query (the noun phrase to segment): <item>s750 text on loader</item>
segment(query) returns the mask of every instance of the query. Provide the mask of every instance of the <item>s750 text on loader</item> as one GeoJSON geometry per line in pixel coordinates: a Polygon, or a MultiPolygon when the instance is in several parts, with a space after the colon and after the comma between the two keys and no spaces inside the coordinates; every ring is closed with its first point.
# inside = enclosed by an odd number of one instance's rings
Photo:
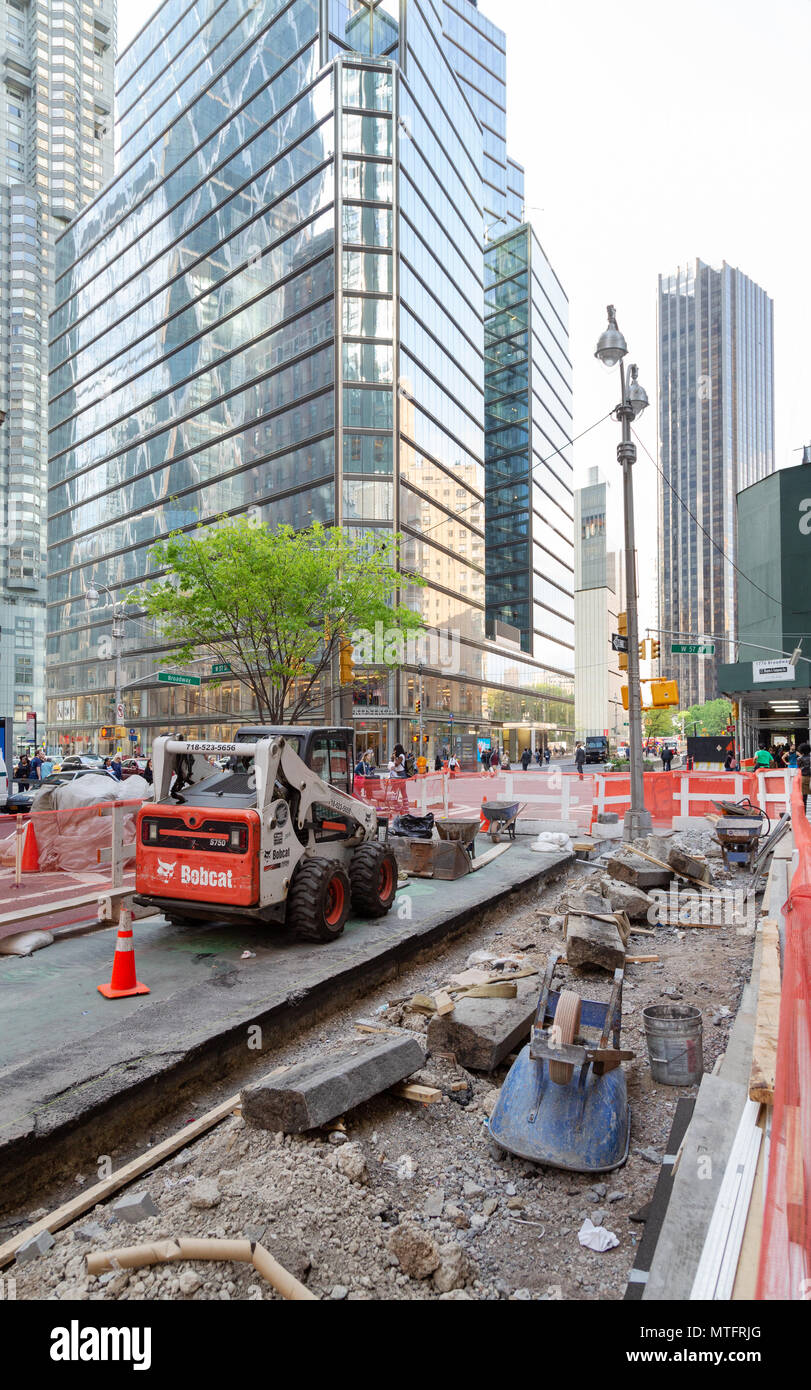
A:
{"type": "Polygon", "coordinates": [[[353,796],[352,729],[292,726],[239,728],[232,742],[189,741],[170,736],[156,738],[153,748],[154,801],[143,806],[137,816],[136,902],[153,906],[177,925],[206,920],[284,922],[301,939],[328,942],[341,934],[350,910],[367,917],[381,917],[393,906],[398,880],[397,858],[381,837],[375,808],[353,796]]]}

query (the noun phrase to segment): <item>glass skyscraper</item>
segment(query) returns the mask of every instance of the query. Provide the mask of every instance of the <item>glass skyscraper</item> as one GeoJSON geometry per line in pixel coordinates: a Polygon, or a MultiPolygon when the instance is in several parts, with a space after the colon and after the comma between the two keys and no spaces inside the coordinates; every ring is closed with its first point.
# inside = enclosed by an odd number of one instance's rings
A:
{"type": "MultiPolygon", "coordinates": [[[[404,584],[403,595],[454,655],[425,664],[422,719],[434,745],[511,724],[565,723],[572,698],[570,667],[528,646],[491,640],[486,620],[484,230],[502,191],[505,214],[515,222],[521,171],[505,158],[485,163],[483,123],[467,88],[478,82],[483,100],[504,100],[484,47],[467,56],[450,31],[500,34],[465,0],[443,6],[431,0],[259,0],[249,8],[166,0],[118,62],[118,174],[59,242],[56,306],[52,319],[49,574],[49,722],[64,747],[99,746],[99,727],[112,721],[111,607],[89,611],[83,597],[91,583],[122,597],[153,576],[147,550],[166,532],[249,511],[265,525],[327,523],[403,534],[403,565],[428,579],[425,589],[404,584]]],[[[201,687],[173,687],[156,681],[166,646],[142,619],[126,622],[122,678],[124,722],[144,745],[165,726],[218,737],[253,715],[241,685],[197,664],[201,687]]],[[[416,732],[417,671],[358,668],[354,702],[360,738],[381,752],[416,732]]]]}
{"type": "Polygon", "coordinates": [[[3,0],[0,17],[4,56],[0,108],[0,406],[7,416],[0,429],[0,714],[15,718],[17,747],[26,738],[25,715],[36,713],[41,731],[44,717],[46,516],[48,397],[48,315],[52,304],[54,240],[81,207],[110,179],[113,168],[113,80],[115,25],[115,0],[92,4],[77,0],[3,0]]]}
{"type": "Polygon", "coordinates": [[[744,274],[724,263],[719,271],[699,261],[659,280],[658,303],[660,457],[662,473],[659,480],[659,618],[662,646],[660,675],[678,679],[681,709],[717,697],[717,666],[735,659],[736,621],[735,570],[722,556],[736,562],[735,494],[774,471],[773,350],[773,303],[768,294],[744,274]],[[673,633],[716,638],[715,658],[669,655],[673,633]]]}

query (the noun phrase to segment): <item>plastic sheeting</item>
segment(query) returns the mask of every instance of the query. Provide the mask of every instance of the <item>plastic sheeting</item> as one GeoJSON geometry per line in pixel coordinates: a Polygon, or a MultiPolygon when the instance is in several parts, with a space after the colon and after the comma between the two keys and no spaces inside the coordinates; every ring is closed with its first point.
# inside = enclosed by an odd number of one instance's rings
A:
{"type": "MultiPolygon", "coordinates": [[[[141,777],[133,777],[122,782],[105,775],[90,775],[42,792],[35,802],[35,808],[26,819],[25,825],[33,828],[41,872],[109,872],[109,853],[112,843],[114,803],[125,803],[126,811],[120,819],[124,849],[122,864],[135,859],[135,817],[143,801],[151,796],[151,788],[141,777]]],[[[16,817],[0,818],[0,867],[13,869],[15,862],[16,817]]]]}
{"type": "Polygon", "coordinates": [[[757,1299],[803,1301],[811,1299],[811,828],[803,807],[799,775],[792,786],[792,824],[798,860],[785,910],[786,924],[779,1021],[775,1093],[769,1152],[769,1165],[757,1290],[757,1299]]]}

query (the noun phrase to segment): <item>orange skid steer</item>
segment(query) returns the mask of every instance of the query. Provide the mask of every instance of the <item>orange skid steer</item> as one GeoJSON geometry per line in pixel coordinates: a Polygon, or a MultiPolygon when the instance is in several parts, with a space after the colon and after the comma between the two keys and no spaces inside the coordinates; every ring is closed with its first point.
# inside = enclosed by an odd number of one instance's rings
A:
{"type": "Polygon", "coordinates": [[[144,805],[137,816],[136,902],[153,906],[177,925],[207,920],[285,922],[300,939],[328,942],[341,934],[350,909],[369,918],[385,915],[394,903],[398,877],[397,860],[387,843],[379,839],[377,812],[352,795],[352,729],[290,726],[282,728],[252,727],[238,730],[233,742],[196,742],[170,737],[158,737],[153,744],[154,802],[144,805]]]}

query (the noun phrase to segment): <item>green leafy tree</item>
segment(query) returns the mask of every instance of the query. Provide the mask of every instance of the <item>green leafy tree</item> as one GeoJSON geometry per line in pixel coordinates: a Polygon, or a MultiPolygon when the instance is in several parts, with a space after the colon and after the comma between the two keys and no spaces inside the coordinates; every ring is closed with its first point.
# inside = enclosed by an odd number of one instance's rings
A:
{"type": "Polygon", "coordinates": [[[710,735],[724,733],[731,720],[731,702],[723,697],[701,704],[692,706],[677,716],[678,720],[683,723],[686,736],[693,736],[695,727],[699,735],[703,733],[710,735]]]}
{"type": "Polygon", "coordinates": [[[672,715],[665,709],[653,709],[643,713],[643,720],[646,737],[651,738],[668,736],[674,732],[672,715]]]}
{"type": "Polygon", "coordinates": [[[167,576],[131,597],[158,623],[179,665],[203,654],[231,666],[231,675],[251,692],[260,722],[273,724],[294,723],[331,693],[330,675],[341,643],[362,628],[372,633],[380,622],[386,634],[386,661],[394,666],[392,634],[403,637],[423,631],[420,615],[396,603],[396,592],[404,583],[422,585],[421,577],[397,572],[399,537],[374,533],[352,535],[318,524],[301,533],[286,525],[270,530],[245,517],[203,527],[191,533],[175,532],[150,550],[151,559],[167,576]]]}

